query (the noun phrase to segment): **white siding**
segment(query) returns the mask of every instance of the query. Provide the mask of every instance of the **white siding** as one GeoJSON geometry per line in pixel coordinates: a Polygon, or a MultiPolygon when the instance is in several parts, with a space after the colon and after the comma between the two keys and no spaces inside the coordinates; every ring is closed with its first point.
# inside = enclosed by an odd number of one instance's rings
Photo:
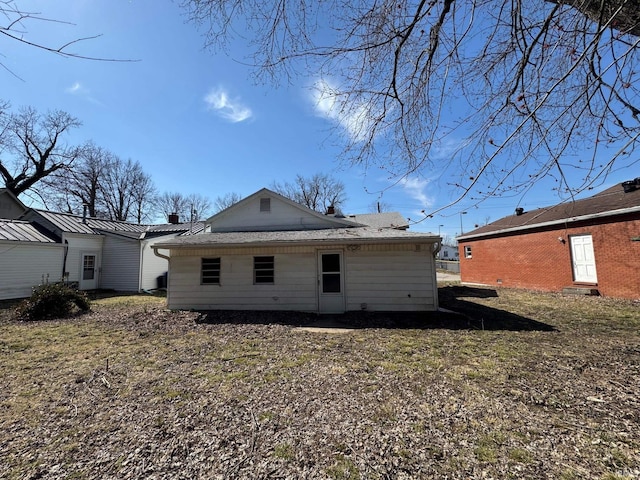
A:
{"type": "Polygon", "coordinates": [[[47,280],[51,283],[60,281],[62,275],[63,253],[62,244],[32,244],[12,242],[13,243],[0,243],[0,300],[27,297],[31,295],[32,288],[47,280]]]}
{"type": "MultiPolygon", "coordinates": [[[[142,251],[142,262],[141,289],[145,290],[149,290],[157,288],[157,277],[164,274],[168,271],[168,262],[166,259],[156,256],[151,246],[158,241],[168,239],[177,236],[176,234],[171,234],[173,235],[159,237],[144,241],[142,251]]],[[[166,252],[162,251],[160,253],[166,254],[166,252]]]]}
{"type": "Polygon", "coordinates": [[[390,311],[431,311],[437,309],[437,288],[433,258],[428,245],[422,245],[420,251],[390,250],[385,252],[361,251],[346,252],[345,257],[346,290],[347,310],[390,311]]]}
{"type": "Polygon", "coordinates": [[[135,239],[129,239],[107,234],[104,239],[102,254],[102,270],[100,287],[120,291],[137,292],[139,288],[140,246],[139,240],[135,239]]]}
{"type": "Polygon", "coordinates": [[[315,273],[316,263],[314,252],[295,255],[274,254],[275,274],[275,284],[253,285],[253,254],[245,255],[233,255],[210,252],[204,257],[221,257],[220,285],[200,285],[200,274],[201,256],[183,257],[172,257],[170,263],[168,302],[169,308],[182,309],[280,310],[317,311],[316,277],[315,273]]]}
{"type": "Polygon", "coordinates": [[[322,217],[306,211],[298,206],[291,205],[276,197],[271,197],[265,194],[263,198],[270,197],[270,212],[260,212],[260,198],[256,197],[245,203],[232,206],[228,215],[217,216],[211,227],[212,232],[240,231],[244,229],[285,230],[299,230],[336,227],[336,223],[333,217],[322,217]]]}
{"type": "MultiPolygon", "coordinates": [[[[317,248],[296,246],[292,247],[279,247],[271,251],[264,247],[257,249],[225,249],[174,250],[171,254],[168,296],[168,307],[175,309],[228,309],[318,311],[317,264],[317,248]],[[253,285],[253,255],[275,255],[275,285],[253,285]],[[200,285],[200,266],[202,257],[221,257],[221,285],[200,285]]],[[[434,258],[431,253],[432,245],[363,245],[356,249],[332,246],[331,251],[344,250],[345,293],[347,310],[361,310],[364,303],[368,311],[432,311],[438,308],[434,258]]]]}
{"type": "MultiPolygon", "coordinates": [[[[69,273],[68,282],[79,282],[81,277],[82,257],[82,253],[91,253],[97,255],[98,271],[101,272],[101,257],[100,253],[102,249],[103,236],[94,235],[73,234],[66,233],[63,237],[63,245],[66,239],[68,242],[68,248],[65,271],[69,273]]],[[[101,286],[100,281],[98,281],[98,287],[101,286]]]]}

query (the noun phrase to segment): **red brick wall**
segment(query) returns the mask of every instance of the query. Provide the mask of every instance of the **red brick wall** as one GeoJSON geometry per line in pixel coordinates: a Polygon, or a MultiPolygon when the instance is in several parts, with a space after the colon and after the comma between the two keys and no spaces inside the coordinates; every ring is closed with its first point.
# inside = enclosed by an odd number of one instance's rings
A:
{"type": "Polygon", "coordinates": [[[601,295],[621,298],[640,299],[640,242],[631,239],[640,237],[640,219],[627,219],[623,221],[600,224],[587,224],[566,228],[459,242],[461,277],[462,282],[547,291],[560,291],[564,287],[581,285],[574,282],[571,258],[570,235],[592,235],[598,281],[596,287],[601,295]],[[472,258],[468,259],[464,256],[464,246],[472,246],[472,258]],[[560,236],[565,243],[559,241],[560,236]]]}

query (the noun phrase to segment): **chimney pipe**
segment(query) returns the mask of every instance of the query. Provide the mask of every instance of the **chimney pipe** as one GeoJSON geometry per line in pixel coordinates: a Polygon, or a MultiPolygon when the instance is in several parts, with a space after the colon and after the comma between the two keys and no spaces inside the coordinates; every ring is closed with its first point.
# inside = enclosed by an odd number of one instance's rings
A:
{"type": "Polygon", "coordinates": [[[169,214],[168,218],[168,222],[171,224],[178,224],[179,222],[179,217],[177,213],[176,212],[172,212],[174,213],[169,214]]]}
{"type": "Polygon", "coordinates": [[[87,214],[88,209],[88,205],[87,203],[83,203],[83,216],[82,223],[85,224],[86,224],[87,214]]]}

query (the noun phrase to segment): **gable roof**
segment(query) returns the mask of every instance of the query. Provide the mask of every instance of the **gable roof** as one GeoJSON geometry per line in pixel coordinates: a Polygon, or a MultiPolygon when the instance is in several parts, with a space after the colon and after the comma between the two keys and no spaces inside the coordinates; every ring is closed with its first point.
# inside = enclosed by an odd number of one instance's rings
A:
{"type": "Polygon", "coordinates": [[[640,213],[640,179],[636,179],[639,188],[628,192],[619,184],[590,197],[572,202],[566,202],[550,207],[537,209],[532,211],[508,216],[457,237],[458,241],[502,233],[506,233],[580,221],[632,213],[640,213]]]}
{"type": "MultiPolygon", "coordinates": [[[[212,228],[215,228],[215,222],[230,216],[247,206],[257,199],[268,197],[276,199],[293,208],[300,211],[303,215],[321,220],[325,223],[332,224],[337,228],[345,226],[362,226],[354,221],[331,215],[325,215],[315,211],[305,206],[293,201],[286,197],[266,188],[262,188],[253,194],[246,197],[238,202],[207,219],[204,223],[212,225],[212,228]]],[[[255,230],[261,230],[256,225],[255,230]]]]}
{"type": "Polygon", "coordinates": [[[16,220],[10,220],[0,219],[0,241],[15,241],[22,242],[45,243],[55,243],[59,240],[55,236],[51,235],[34,225],[26,221],[16,220]]]}

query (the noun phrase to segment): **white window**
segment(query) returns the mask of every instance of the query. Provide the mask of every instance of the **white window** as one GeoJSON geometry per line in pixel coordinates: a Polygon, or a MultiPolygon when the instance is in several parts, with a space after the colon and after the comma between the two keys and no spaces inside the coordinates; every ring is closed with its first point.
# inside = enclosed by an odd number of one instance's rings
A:
{"type": "Polygon", "coordinates": [[[472,249],[470,245],[466,245],[465,247],[464,245],[464,254],[465,258],[467,258],[471,259],[472,257],[472,249]]]}

